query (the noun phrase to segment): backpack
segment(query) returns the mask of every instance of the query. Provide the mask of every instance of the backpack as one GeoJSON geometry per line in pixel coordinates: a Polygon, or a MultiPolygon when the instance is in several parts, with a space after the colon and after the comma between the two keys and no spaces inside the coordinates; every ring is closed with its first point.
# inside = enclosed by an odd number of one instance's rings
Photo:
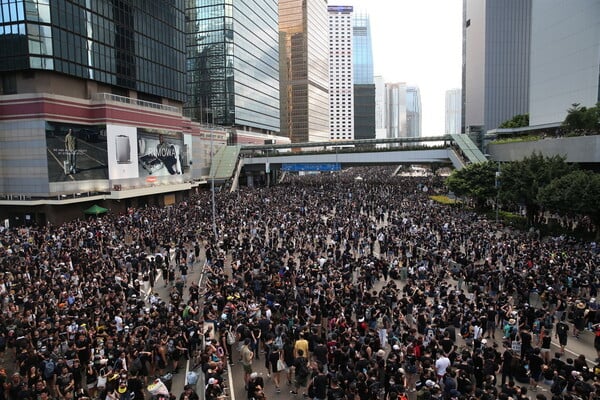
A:
{"type": "Polygon", "coordinates": [[[470,325],[467,323],[466,323],[461,326],[460,333],[463,338],[466,338],[470,336],[470,325]]]}
{"type": "Polygon", "coordinates": [[[43,374],[45,379],[50,379],[53,375],[55,371],[56,366],[54,360],[50,359],[49,359],[44,362],[44,369],[43,374]]]}
{"type": "Polygon", "coordinates": [[[301,357],[296,368],[296,375],[302,378],[308,376],[309,374],[308,368],[307,365],[307,360],[303,357],[301,357]]]}
{"type": "Polygon", "coordinates": [[[227,344],[231,345],[235,344],[236,340],[235,336],[231,330],[227,330],[227,334],[226,339],[227,344]]]}
{"type": "Polygon", "coordinates": [[[284,344],[281,336],[277,336],[274,341],[274,344],[277,349],[280,350],[282,349],[284,344]]]}

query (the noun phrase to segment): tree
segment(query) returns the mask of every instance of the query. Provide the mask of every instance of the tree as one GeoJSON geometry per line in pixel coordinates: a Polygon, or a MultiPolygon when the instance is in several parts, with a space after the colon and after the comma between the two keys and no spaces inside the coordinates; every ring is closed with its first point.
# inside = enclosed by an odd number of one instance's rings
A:
{"type": "Polygon", "coordinates": [[[587,134],[600,133],[600,102],[593,107],[588,108],[577,103],[573,103],[571,108],[567,109],[567,115],[562,125],[569,131],[580,134],[587,134]]]}
{"type": "Polygon", "coordinates": [[[506,121],[501,124],[500,124],[499,128],[514,128],[525,127],[529,126],[529,114],[520,114],[515,116],[511,119],[506,121]]]}
{"type": "Polygon", "coordinates": [[[536,222],[536,217],[542,208],[541,204],[538,199],[538,191],[551,183],[555,179],[563,176],[573,171],[573,166],[565,162],[565,158],[560,156],[546,157],[534,152],[530,157],[527,157],[520,161],[513,162],[503,165],[501,175],[501,186],[499,195],[503,203],[515,205],[523,204],[526,208],[527,218],[529,224],[533,226],[536,222]]]}
{"type": "Polygon", "coordinates": [[[451,175],[447,178],[446,183],[447,187],[458,196],[464,196],[472,199],[475,203],[477,208],[482,208],[488,200],[496,196],[495,180],[496,164],[489,161],[487,162],[470,164],[459,170],[454,170],[451,175]]]}
{"type": "Polygon", "coordinates": [[[538,199],[541,205],[550,210],[563,214],[576,214],[589,216],[596,227],[598,234],[600,223],[600,174],[590,171],[585,171],[577,170],[556,179],[539,191],[538,195],[538,199]]]}

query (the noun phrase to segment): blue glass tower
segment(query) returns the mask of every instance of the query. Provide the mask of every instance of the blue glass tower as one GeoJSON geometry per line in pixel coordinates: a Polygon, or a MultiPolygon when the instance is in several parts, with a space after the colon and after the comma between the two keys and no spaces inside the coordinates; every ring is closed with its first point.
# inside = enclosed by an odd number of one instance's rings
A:
{"type": "Polygon", "coordinates": [[[369,17],[367,14],[355,13],[352,20],[353,30],[353,42],[352,46],[353,52],[354,109],[354,135],[355,139],[375,139],[375,87],[373,69],[373,58],[369,17]]]}

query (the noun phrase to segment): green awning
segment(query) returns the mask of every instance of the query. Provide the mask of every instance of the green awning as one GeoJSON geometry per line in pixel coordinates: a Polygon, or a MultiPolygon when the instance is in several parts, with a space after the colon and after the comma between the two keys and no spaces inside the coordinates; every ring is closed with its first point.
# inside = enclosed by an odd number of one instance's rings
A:
{"type": "Polygon", "coordinates": [[[88,215],[97,215],[102,214],[108,212],[108,209],[102,207],[97,205],[94,205],[83,212],[88,215]]]}

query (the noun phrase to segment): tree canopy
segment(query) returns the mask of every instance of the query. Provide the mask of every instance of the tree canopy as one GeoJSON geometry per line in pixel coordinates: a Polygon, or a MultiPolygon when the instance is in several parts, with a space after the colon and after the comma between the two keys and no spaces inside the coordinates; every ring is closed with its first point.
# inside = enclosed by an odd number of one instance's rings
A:
{"type": "Polygon", "coordinates": [[[486,201],[496,195],[495,180],[495,175],[497,167],[495,163],[489,161],[487,162],[470,164],[459,170],[453,171],[446,181],[448,188],[458,196],[462,196],[471,198],[479,208],[483,207],[486,201]]]}
{"type": "Polygon", "coordinates": [[[509,120],[505,121],[501,124],[500,124],[499,128],[514,128],[525,127],[529,126],[529,114],[520,114],[515,116],[509,120]]]}
{"type": "Polygon", "coordinates": [[[597,227],[600,222],[600,175],[594,172],[577,170],[556,179],[539,191],[538,196],[538,200],[543,207],[552,211],[565,214],[573,214],[588,215],[597,227]]]}
{"type": "Polygon", "coordinates": [[[582,106],[578,103],[572,104],[572,107],[567,110],[567,115],[563,123],[563,127],[569,131],[569,133],[582,134],[600,134],[600,102],[593,107],[589,107],[582,106]]]}

